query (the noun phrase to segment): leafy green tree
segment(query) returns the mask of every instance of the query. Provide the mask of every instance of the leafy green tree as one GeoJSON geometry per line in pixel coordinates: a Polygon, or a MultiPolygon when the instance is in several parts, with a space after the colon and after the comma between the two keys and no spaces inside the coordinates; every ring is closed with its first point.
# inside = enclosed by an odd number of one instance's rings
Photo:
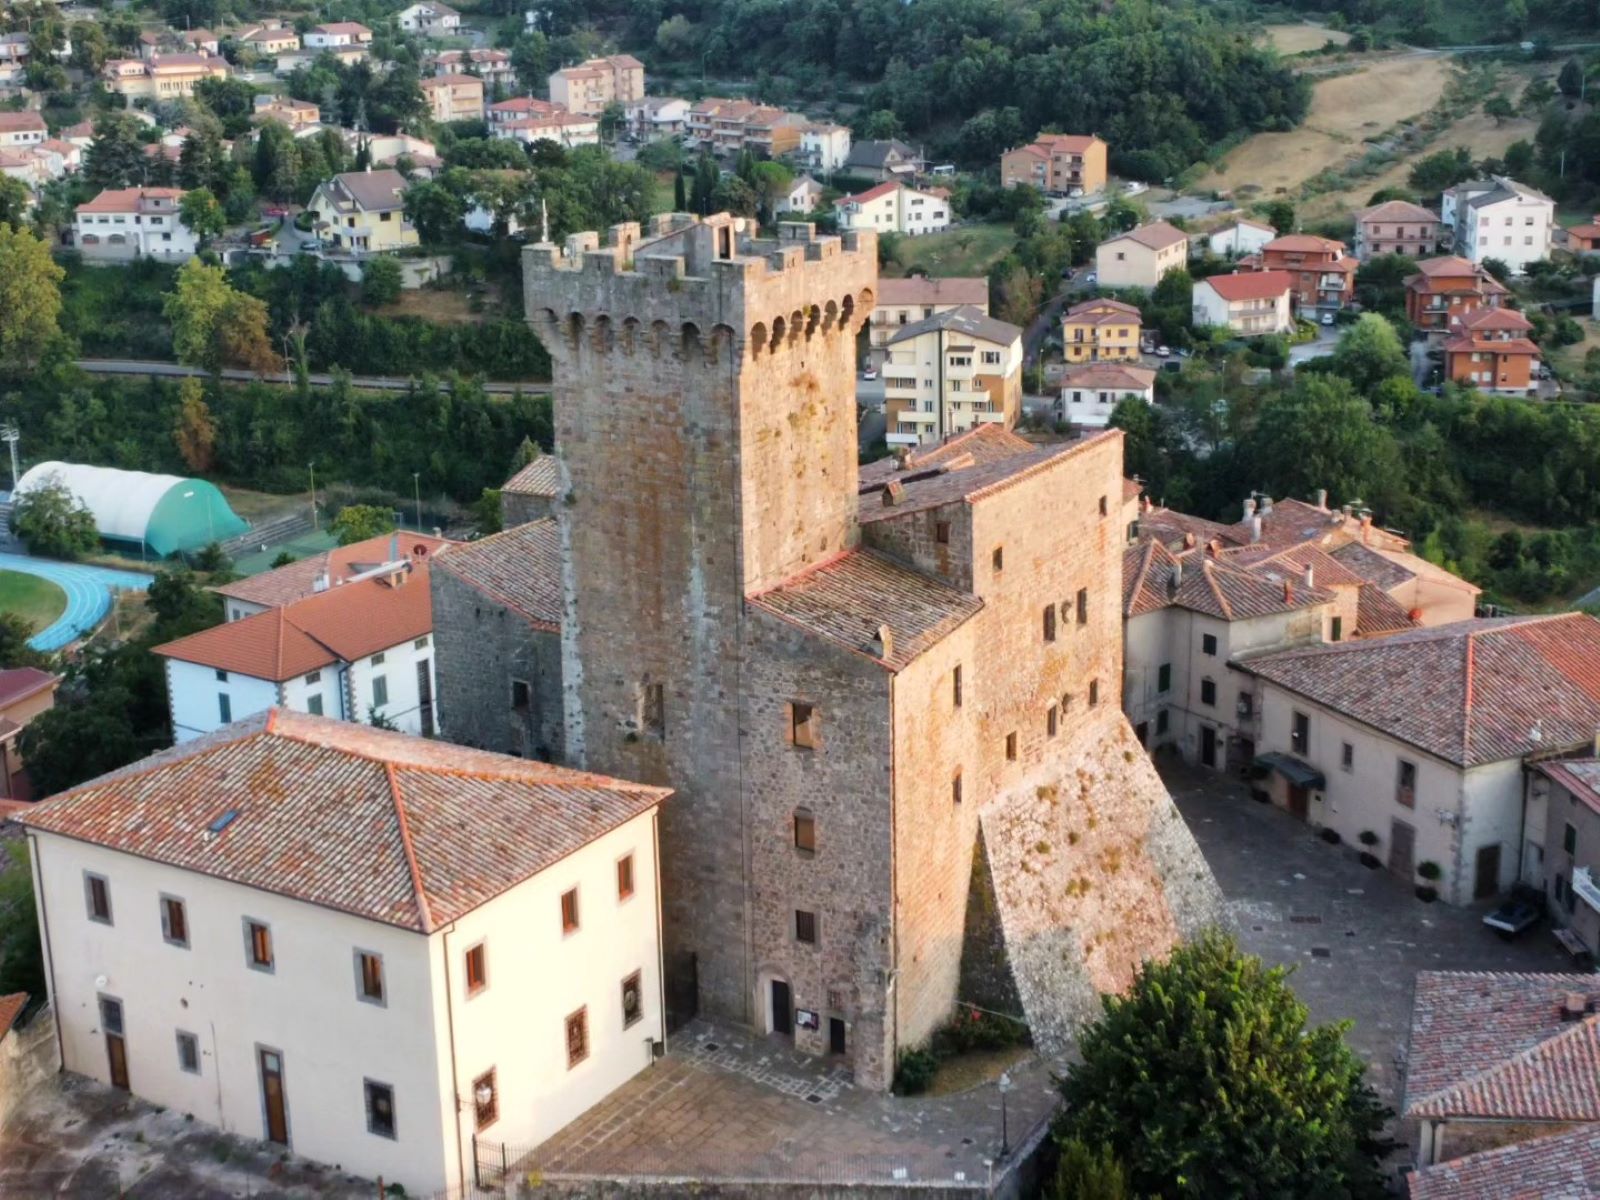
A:
{"type": "Polygon", "coordinates": [[[402,269],[398,260],[392,257],[373,257],[364,264],[361,289],[363,303],[370,307],[380,307],[391,304],[398,300],[402,289],[402,269]]]}
{"type": "Polygon", "coordinates": [[[1295,227],[1296,214],[1293,202],[1286,199],[1275,199],[1258,206],[1257,210],[1261,217],[1281,235],[1293,232],[1295,227]]]}
{"type": "Polygon", "coordinates": [[[459,192],[437,181],[417,181],[408,187],[404,195],[405,216],[416,228],[421,241],[426,244],[438,244],[452,240],[458,236],[466,211],[466,197],[459,192]]]}
{"type": "Polygon", "coordinates": [[[598,130],[602,141],[613,144],[622,131],[625,123],[625,114],[622,106],[619,102],[613,101],[606,105],[599,117],[598,130]]]}
{"type": "Polygon", "coordinates": [[[1475,167],[1470,153],[1464,146],[1432,153],[1415,163],[1409,172],[1408,181],[1411,187],[1421,193],[1436,193],[1441,192],[1474,175],[1475,167]]]}
{"type": "Polygon", "coordinates": [[[893,110],[879,109],[868,113],[862,118],[858,127],[858,136],[860,140],[890,140],[902,137],[905,132],[904,124],[893,110]]]}
{"type": "Polygon", "coordinates": [[[254,110],[255,87],[242,79],[222,78],[210,78],[198,81],[194,89],[194,101],[216,117],[225,136],[231,139],[240,137],[248,131],[254,110]]]}
{"type": "Polygon", "coordinates": [[[160,570],[152,580],[146,592],[145,603],[159,621],[170,628],[193,624],[215,623],[216,597],[204,590],[192,571],[184,566],[160,570]]]}
{"type": "Polygon", "coordinates": [[[758,208],[757,194],[748,182],[736,175],[730,175],[719,181],[711,196],[711,211],[716,212],[725,211],[736,215],[755,216],[758,208]]]}
{"type": "Polygon", "coordinates": [[[680,168],[674,172],[674,211],[680,213],[689,211],[689,206],[686,188],[686,177],[680,168]]]}
{"type": "Polygon", "coordinates": [[[27,185],[20,180],[7,176],[0,176],[0,223],[8,224],[16,228],[22,228],[26,222],[28,210],[32,201],[32,195],[27,185]]]}
{"type": "Polygon", "coordinates": [[[334,518],[331,528],[340,545],[348,545],[390,532],[395,529],[394,514],[390,509],[380,506],[359,504],[344,506],[334,518]]]}
{"type": "Polygon", "coordinates": [[[222,233],[226,226],[226,218],[221,204],[208,188],[199,187],[185,193],[180,203],[180,218],[201,242],[222,233]]]}
{"type": "Polygon", "coordinates": [[[145,156],[138,126],[133,118],[123,113],[101,115],[95,122],[95,134],[83,157],[82,178],[91,192],[130,186],[145,182],[150,160],[145,156]]]}
{"type": "Polygon", "coordinates": [[[1093,1149],[1074,1139],[1070,1139],[1059,1147],[1059,1160],[1054,1178],[1045,1189],[1046,1200],[1135,1200],[1127,1184],[1127,1172],[1106,1145],[1093,1149]]]}
{"type": "Polygon", "coordinates": [[[1405,348],[1391,323],[1381,315],[1369,312],[1364,314],[1342,334],[1332,356],[1334,371],[1352,383],[1358,391],[1366,392],[1391,376],[1409,374],[1410,361],[1405,348]]]}
{"type": "Polygon", "coordinates": [[[1308,1010],[1288,986],[1288,969],[1266,967],[1220,932],[1209,932],[1161,962],[1146,962],[1126,996],[1105,996],[1103,1016],[1079,1037],[1080,1062],[1069,1068],[1060,1088],[1066,1105],[1054,1128],[1058,1141],[1105,1147],[1127,1168],[1128,1190],[1138,1195],[1259,1197],[1298,1196],[1381,1197],[1385,1192],[1379,1167],[1384,1110],[1364,1077],[1365,1065],[1343,1042],[1344,1025],[1307,1027],[1308,1010]]]}
{"type": "Polygon", "coordinates": [[[62,480],[53,477],[31,488],[16,500],[11,517],[11,530],[27,547],[30,553],[47,557],[72,560],[93,552],[99,548],[99,536],[93,515],[62,480]]]}
{"type": "Polygon", "coordinates": [[[1359,267],[1355,282],[1356,295],[1365,309],[1395,319],[1403,319],[1405,314],[1406,279],[1417,272],[1416,261],[1408,256],[1395,254],[1383,254],[1371,257],[1359,267]]]}
{"type": "Polygon", "coordinates": [[[0,995],[24,992],[33,998],[42,999],[46,993],[45,971],[27,842],[21,838],[0,844],[0,995]]]}
{"type": "Polygon", "coordinates": [[[222,269],[195,258],[184,264],[177,276],[175,290],[165,295],[163,311],[173,331],[173,347],[179,361],[202,367],[214,373],[226,365],[267,372],[278,365],[271,343],[266,305],[258,298],[233,289],[222,269]]]}
{"type": "Polygon", "coordinates": [[[1522,177],[1533,169],[1535,156],[1534,146],[1525,139],[1519,139],[1506,148],[1503,161],[1506,172],[1513,177],[1522,177]]]}
{"type": "Polygon", "coordinates": [[[1480,265],[1499,282],[1504,283],[1508,282],[1511,276],[1511,270],[1508,264],[1500,258],[1489,256],[1480,260],[1480,265]]]}
{"type": "Polygon", "coordinates": [[[43,669],[49,666],[48,656],[31,648],[28,644],[34,633],[31,623],[17,613],[0,613],[0,670],[31,666],[43,669]]]}
{"type": "Polygon", "coordinates": [[[696,163],[690,199],[690,211],[698,215],[704,216],[714,212],[713,198],[719,179],[719,175],[716,165],[708,153],[702,152],[696,163]]]}
{"type": "Polygon", "coordinates": [[[28,230],[0,222],[0,369],[14,371],[30,369],[59,332],[58,321],[62,306],[60,288],[65,272],[53,259],[47,244],[28,230]]]}
{"type": "Polygon", "coordinates": [[[1503,124],[1505,120],[1515,117],[1516,110],[1513,104],[1504,94],[1497,93],[1484,101],[1483,112],[1494,119],[1497,126],[1503,124]]]}
{"type": "Polygon", "coordinates": [[[203,474],[210,471],[215,463],[217,432],[215,421],[205,399],[203,386],[197,378],[189,377],[181,381],[179,387],[179,405],[173,433],[174,442],[180,456],[190,471],[203,474]]]}
{"type": "Polygon", "coordinates": [[[1563,95],[1573,99],[1579,98],[1585,92],[1585,69],[1576,56],[1565,60],[1557,76],[1556,86],[1563,95]]]}

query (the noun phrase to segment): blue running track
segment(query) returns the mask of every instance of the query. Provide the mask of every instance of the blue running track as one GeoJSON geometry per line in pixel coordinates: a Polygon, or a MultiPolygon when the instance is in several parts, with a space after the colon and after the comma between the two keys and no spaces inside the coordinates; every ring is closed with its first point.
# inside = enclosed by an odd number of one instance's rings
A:
{"type": "Polygon", "coordinates": [[[41,577],[61,587],[67,598],[66,606],[60,618],[30,639],[29,646],[42,652],[58,650],[95,628],[109,612],[112,604],[112,589],[146,590],[152,580],[150,575],[81,564],[59,562],[0,552],[0,570],[9,570],[41,577]]]}

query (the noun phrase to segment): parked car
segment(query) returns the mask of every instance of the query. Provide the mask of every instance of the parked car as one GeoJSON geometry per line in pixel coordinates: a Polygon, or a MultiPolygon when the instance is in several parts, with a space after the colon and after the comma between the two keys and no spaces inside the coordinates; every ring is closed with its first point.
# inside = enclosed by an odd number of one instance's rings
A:
{"type": "Polygon", "coordinates": [[[1538,923],[1544,914],[1544,899],[1542,893],[1524,886],[1519,886],[1504,902],[1483,917],[1483,924],[1496,931],[1504,940],[1510,940],[1538,923]]]}
{"type": "Polygon", "coordinates": [[[1331,326],[1335,324],[1335,316],[1332,312],[1322,314],[1320,320],[1320,324],[1324,326],[1331,326]]]}
{"type": "Polygon", "coordinates": [[[1098,280],[1096,271],[1089,271],[1086,276],[1085,279],[1088,284],[1097,284],[1098,280]]]}
{"type": "Polygon", "coordinates": [[[875,369],[867,369],[860,374],[863,381],[875,381],[878,377],[878,371],[875,369]]]}
{"type": "Polygon", "coordinates": [[[1158,357],[1167,358],[1171,356],[1171,349],[1165,345],[1158,345],[1155,352],[1158,357]]]}
{"type": "Polygon", "coordinates": [[[1175,373],[1181,372],[1183,364],[1181,360],[1174,359],[1162,363],[1160,369],[1164,371],[1175,373]]]}

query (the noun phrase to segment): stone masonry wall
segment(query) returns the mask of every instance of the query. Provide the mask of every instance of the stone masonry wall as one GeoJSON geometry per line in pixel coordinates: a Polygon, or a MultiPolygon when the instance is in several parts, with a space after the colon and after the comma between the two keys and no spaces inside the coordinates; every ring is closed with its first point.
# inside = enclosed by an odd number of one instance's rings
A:
{"type": "Polygon", "coordinates": [[[445,570],[430,571],[440,713],[444,714],[440,735],[452,742],[545,761],[563,761],[563,738],[560,635],[534,628],[522,617],[445,570]],[[529,683],[530,706],[520,713],[513,708],[513,680],[529,683]]]}

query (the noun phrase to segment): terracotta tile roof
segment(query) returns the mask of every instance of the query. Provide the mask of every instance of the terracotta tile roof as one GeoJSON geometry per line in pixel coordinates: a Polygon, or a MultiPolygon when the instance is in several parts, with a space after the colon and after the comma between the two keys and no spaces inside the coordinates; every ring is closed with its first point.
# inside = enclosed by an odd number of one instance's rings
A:
{"type": "Polygon", "coordinates": [[[1249,671],[1448,762],[1467,767],[1521,757],[1539,747],[1551,749],[1592,742],[1600,725],[1600,621],[1577,612],[1552,616],[1476,619],[1407,632],[1373,642],[1354,642],[1278,652],[1250,661],[1249,671]]]}
{"type": "Polygon", "coordinates": [[[29,998],[28,994],[24,992],[19,992],[0,996],[0,1039],[4,1038],[19,1017],[29,998]]]}
{"type": "Polygon", "coordinates": [[[1141,540],[1158,540],[1169,549],[1180,549],[1185,545],[1188,538],[1192,536],[1195,544],[1218,540],[1229,541],[1231,528],[1223,524],[1162,507],[1152,507],[1139,515],[1139,534],[1141,540]]]}
{"type": "Polygon", "coordinates": [[[559,632],[563,605],[562,571],[563,565],[558,527],[553,519],[533,521],[475,541],[452,546],[433,561],[433,571],[451,575],[524,617],[534,627],[549,632],[559,632]]]}
{"type": "Polygon", "coordinates": [[[928,472],[910,471],[896,477],[904,491],[892,505],[884,505],[884,482],[863,483],[858,519],[863,525],[894,518],[903,514],[963,501],[971,503],[1076,455],[1079,450],[1101,437],[1117,435],[1113,432],[1097,434],[1071,442],[1029,446],[1029,450],[982,462],[959,455],[928,472]]]}
{"type": "Polygon", "coordinates": [[[1230,622],[1303,609],[1334,601],[1334,594],[1322,587],[1306,587],[1301,579],[1267,576],[1233,566],[1199,549],[1176,554],[1154,539],[1124,551],[1123,612],[1128,618],[1169,606],[1197,612],[1230,622]]]}
{"type": "Polygon", "coordinates": [[[862,489],[879,487],[889,479],[911,475],[941,467],[955,460],[965,460],[969,454],[973,464],[985,464],[1009,458],[1035,450],[1034,444],[996,423],[987,423],[948,437],[937,445],[912,447],[904,458],[904,462],[892,455],[862,466],[859,472],[859,481],[862,489]]]}
{"type": "Polygon", "coordinates": [[[1487,353],[1503,355],[1515,355],[1537,356],[1540,352],[1539,347],[1528,338],[1516,338],[1506,339],[1484,336],[1473,332],[1449,339],[1442,347],[1447,354],[1476,353],[1487,353]]]}
{"type": "Polygon", "coordinates": [[[459,73],[447,73],[423,79],[419,85],[425,90],[437,90],[441,88],[452,88],[466,86],[475,86],[482,89],[482,79],[478,77],[459,73]]]}
{"type": "Polygon", "coordinates": [[[1561,1134],[1518,1142],[1427,1167],[1408,1176],[1410,1200],[1568,1200],[1600,1194],[1600,1127],[1577,1128],[1561,1134]]]}
{"type": "Polygon", "coordinates": [[[60,682],[60,677],[34,667],[24,667],[0,670],[0,709],[5,709],[43,690],[57,686],[60,682]]]}
{"type": "Polygon", "coordinates": [[[1062,374],[1061,383],[1062,388],[1108,389],[1134,393],[1144,393],[1154,386],[1156,373],[1153,369],[1111,362],[1099,362],[1067,367],[1062,374]]]}
{"type": "Polygon", "coordinates": [[[348,34],[354,36],[371,36],[371,30],[363,24],[352,22],[335,22],[318,25],[313,31],[328,34],[348,34]]]}
{"type": "Polygon", "coordinates": [[[671,792],[356,724],[272,709],[99,778],[32,807],[22,825],[426,934],[462,916],[659,803],[671,792]],[[229,811],[238,815],[218,832],[211,829],[229,811]]]}
{"type": "Polygon", "coordinates": [[[1188,234],[1162,219],[1130,230],[1100,244],[1105,245],[1121,240],[1131,240],[1150,249],[1159,251],[1176,245],[1187,240],[1188,234]]]}
{"type": "Polygon", "coordinates": [[[1359,223],[1380,222],[1439,222],[1439,215],[1424,207],[1404,200],[1390,200],[1365,210],[1358,215],[1359,223]]]}
{"type": "Polygon", "coordinates": [[[1359,588],[1366,580],[1314,543],[1303,543],[1283,548],[1265,547],[1248,547],[1233,551],[1224,551],[1225,560],[1231,560],[1236,554],[1252,573],[1274,580],[1302,579],[1307,568],[1311,568],[1316,585],[1320,588],[1343,587],[1359,588]]]}
{"type": "Polygon", "coordinates": [[[1290,272],[1281,270],[1260,271],[1211,276],[1197,282],[1196,286],[1208,286],[1223,299],[1230,302],[1252,300],[1272,299],[1286,294],[1293,288],[1293,277],[1290,272]]]}
{"type": "Polygon", "coordinates": [[[269,571],[212,588],[217,594],[268,607],[277,607],[314,594],[318,577],[327,573],[330,585],[362,573],[393,559],[408,561],[423,560],[452,544],[447,539],[405,531],[398,531],[325,551],[269,571]]]}
{"type": "Polygon", "coordinates": [[[1144,485],[1136,479],[1125,478],[1123,482],[1123,498],[1125,502],[1137,499],[1143,493],[1144,485]]]}
{"type": "MultiPolygon", "coordinates": [[[[1342,510],[1321,508],[1313,504],[1289,498],[1274,503],[1270,511],[1258,511],[1262,526],[1261,543],[1271,546],[1285,546],[1326,539],[1346,523],[1342,510]]],[[[1251,544],[1253,525],[1247,518],[1229,526],[1229,539],[1241,545],[1251,544]]]]}
{"type": "Polygon", "coordinates": [[[0,133],[43,132],[48,128],[39,112],[29,111],[21,112],[0,112],[0,133]]]}
{"type": "Polygon", "coordinates": [[[1381,586],[1375,583],[1363,583],[1359,590],[1355,633],[1359,637],[1374,637],[1416,628],[1419,623],[1411,618],[1410,612],[1389,595],[1381,586]]]}
{"type": "Polygon", "coordinates": [[[1063,323],[1073,325],[1126,324],[1130,322],[1137,324],[1142,318],[1141,312],[1136,306],[1112,299],[1098,299],[1082,302],[1069,308],[1063,316],[1063,323]]]}
{"type": "Polygon", "coordinates": [[[984,607],[980,599],[869,551],[850,551],[787,581],[775,589],[747,598],[750,605],[896,672],[902,669],[984,607]],[[879,634],[886,627],[890,635],[887,647],[879,634]]]}
{"type": "Polygon", "coordinates": [[[1574,224],[1566,229],[1566,233],[1570,236],[1574,236],[1585,239],[1593,239],[1600,238],[1600,224],[1592,223],[1574,224]]]}
{"type": "Polygon", "coordinates": [[[1463,257],[1451,255],[1420,260],[1417,264],[1419,273],[1424,277],[1455,276],[1471,276],[1488,273],[1482,267],[1463,257]]]}
{"type": "Polygon", "coordinates": [[[131,187],[123,189],[109,189],[101,191],[94,199],[78,206],[75,211],[79,213],[132,213],[141,211],[144,200],[151,199],[172,201],[174,207],[186,193],[180,188],[131,187]]]}
{"type": "Polygon", "coordinates": [[[1050,153],[1060,152],[1075,153],[1084,153],[1101,140],[1092,135],[1076,135],[1056,133],[1040,133],[1031,145],[1050,153]]]}
{"type": "Polygon", "coordinates": [[[1358,542],[1353,542],[1329,551],[1333,557],[1364,580],[1376,585],[1387,592],[1403,585],[1416,578],[1417,574],[1402,564],[1358,542]]]}
{"type": "Polygon", "coordinates": [[[1346,248],[1344,242],[1315,235],[1300,233],[1294,233],[1278,237],[1264,246],[1262,251],[1275,251],[1293,253],[1323,253],[1333,255],[1343,255],[1346,248]]]}
{"type": "Polygon", "coordinates": [[[426,562],[385,575],[335,586],[311,596],[155,647],[155,654],[279,683],[339,661],[352,662],[432,632],[432,613],[426,562]]]}
{"type": "Polygon", "coordinates": [[[843,197],[836,201],[836,205],[843,205],[851,203],[864,204],[899,190],[903,185],[897,181],[888,181],[877,185],[860,193],[843,197]]]}
{"type": "Polygon", "coordinates": [[[1461,329],[1475,333],[1483,331],[1530,331],[1533,327],[1531,321],[1519,311],[1505,307],[1481,307],[1459,317],[1457,323],[1461,329]]]}
{"type": "Polygon", "coordinates": [[[936,278],[921,275],[903,278],[880,277],[876,304],[880,307],[896,305],[938,304],[988,306],[988,281],[983,278],[936,278]]]}
{"type": "Polygon", "coordinates": [[[559,494],[561,487],[559,465],[554,455],[542,454],[521,468],[501,486],[501,491],[516,494],[546,497],[553,497],[559,494]]]}
{"type": "Polygon", "coordinates": [[[1550,760],[1536,765],[1535,769],[1563,786],[1571,794],[1596,812],[1600,814],[1600,758],[1586,758],[1550,760]]]}

